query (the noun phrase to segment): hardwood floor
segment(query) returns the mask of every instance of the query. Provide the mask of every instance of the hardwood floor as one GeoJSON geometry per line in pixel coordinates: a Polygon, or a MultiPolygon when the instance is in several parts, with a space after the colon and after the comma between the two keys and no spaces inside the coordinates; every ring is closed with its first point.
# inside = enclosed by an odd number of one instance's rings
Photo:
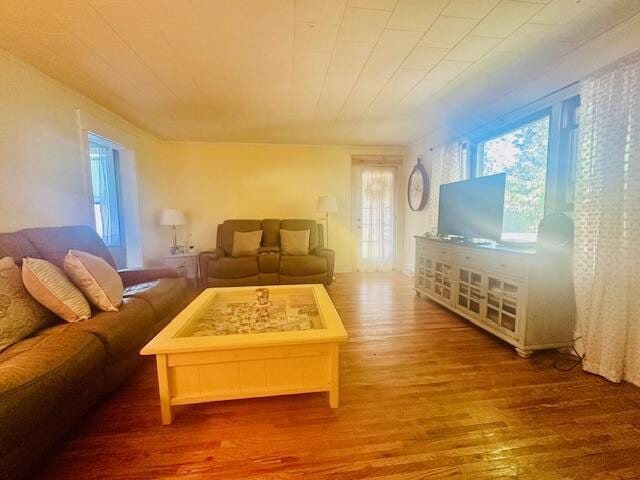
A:
{"type": "Polygon", "coordinates": [[[557,352],[537,353],[529,361],[518,357],[512,348],[435,304],[415,296],[410,278],[397,274],[344,274],[328,289],[350,335],[350,342],[341,349],[341,408],[330,410],[325,393],[204,404],[177,408],[173,425],[161,427],[154,361],[150,358],[132,379],[116,393],[96,408],[40,470],[39,478],[54,479],[143,478],[228,479],[349,479],[498,478],[549,479],[640,478],[640,389],[628,384],[616,385],[577,369],[565,373],[552,368],[557,352]]]}

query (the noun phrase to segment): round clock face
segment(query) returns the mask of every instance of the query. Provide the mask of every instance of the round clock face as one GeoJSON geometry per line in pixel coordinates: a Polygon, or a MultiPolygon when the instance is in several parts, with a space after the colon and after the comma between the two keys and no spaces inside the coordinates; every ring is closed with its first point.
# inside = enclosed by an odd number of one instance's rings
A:
{"type": "Polygon", "coordinates": [[[428,194],[428,176],[426,171],[420,163],[417,163],[410,175],[408,185],[408,200],[410,208],[415,211],[422,210],[426,205],[428,194]]]}

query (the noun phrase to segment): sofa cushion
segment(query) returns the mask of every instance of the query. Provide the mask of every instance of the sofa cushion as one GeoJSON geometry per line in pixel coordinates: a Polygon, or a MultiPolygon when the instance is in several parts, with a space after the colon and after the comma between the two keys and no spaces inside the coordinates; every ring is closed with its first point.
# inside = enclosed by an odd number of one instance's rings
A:
{"type": "Polygon", "coordinates": [[[88,226],[65,226],[63,227],[54,227],[25,229],[18,232],[27,238],[36,249],[38,253],[37,257],[45,259],[53,263],[63,269],[65,256],[70,249],[80,250],[102,258],[113,267],[117,268],[110,252],[94,229],[88,226]]]}
{"type": "Polygon", "coordinates": [[[100,340],[107,354],[107,363],[114,363],[120,360],[132,352],[141,349],[149,335],[154,329],[154,325],[157,320],[151,305],[143,300],[135,298],[125,298],[118,312],[100,312],[87,321],[71,324],[74,329],[92,334],[100,340]]]}
{"type": "Polygon", "coordinates": [[[235,231],[246,232],[261,230],[261,224],[260,220],[225,220],[222,225],[221,232],[222,237],[219,246],[223,248],[227,255],[232,255],[234,235],[235,231]]]}
{"type": "Polygon", "coordinates": [[[260,248],[263,232],[261,229],[256,231],[248,232],[242,232],[238,231],[234,232],[234,237],[232,251],[232,257],[239,257],[254,256],[258,254],[260,248]]]}
{"type": "Polygon", "coordinates": [[[71,280],[84,294],[89,302],[101,310],[106,311],[117,311],[121,303],[124,288],[122,280],[117,271],[102,258],[88,253],[71,249],[65,257],[64,269],[71,280]]]}
{"type": "Polygon", "coordinates": [[[280,260],[280,273],[284,275],[295,276],[305,276],[309,275],[322,274],[327,272],[326,258],[313,255],[299,256],[281,255],[280,260]]]}
{"type": "Polygon", "coordinates": [[[241,257],[235,258],[229,257],[225,257],[215,260],[209,262],[208,274],[210,277],[219,278],[231,279],[255,276],[258,275],[258,263],[257,256],[253,256],[251,257],[241,257]]]}
{"type": "Polygon", "coordinates": [[[284,230],[294,231],[301,230],[310,230],[309,241],[309,251],[312,251],[320,245],[318,233],[318,225],[315,220],[301,219],[285,219],[281,221],[281,229],[284,230]]]}
{"type": "Polygon", "coordinates": [[[265,247],[275,247],[279,248],[280,244],[280,233],[281,223],[279,219],[263,219],[262,222],[263,237],[262,238],[262,245],[265,247]]]}
{"type": "Polygon", "coordinates": [[[186,298],[187,288],[187,281],[184,277],[176,278],[164,278],[141,284],[132,286],[125,289],[124,298],[134,297],[146,301],[152,308],[156,316],[155,321],[162,321],[176,313],[178,309],[182,307],[186,298]]]}
{"type": "MultiPolygon", "coordinates": [[[[12,451],[25,442],[30,445],[32,450],[38,450],[37,443],[48,441],[48,437],[39,439],[37,433],[56,420],[71,415],[78,407],[76,400],[83,396],[89,384],[94,385],[97,378],[102,383],[102,374],[105,364],[105,351],[99,340],[93,335],[74,329],[72,324],[64,324],[43,331],[38,335],[19,342],[0,354],[0,448],[0,458],[12,456],[12,451]]],[[[86,401],[80,414],[87,409],[86,401]]],[[[90,396],[97,397],[98,391],[90,396]]]]}
{"type": "Polygon", "coordinates": [[[0,258],[10,256],[20,266],[24,257],[38,257],[39,254],[35,247],[31,243],[28,238],[23,235],[19,232],[15,232],[11,233],[4,233],[0,234],[0,258]]]}
{"type": "Polygon", "coordinates": [[[38,302],[61,318],[69,322],[75,322],[91,318],[91,309],[82,292],[72,283],[61,269],[52,263],[42,259],[26,258],[23,261],[22,276],[25,287],[38,302]]]}
{"type": "Polygon", "coordinates": [[[10,257],[0,258],[0,351],[1,351],[54,322],[54,315],[38,303],[26,290],[23,283],[20,269],[10,257]]]}

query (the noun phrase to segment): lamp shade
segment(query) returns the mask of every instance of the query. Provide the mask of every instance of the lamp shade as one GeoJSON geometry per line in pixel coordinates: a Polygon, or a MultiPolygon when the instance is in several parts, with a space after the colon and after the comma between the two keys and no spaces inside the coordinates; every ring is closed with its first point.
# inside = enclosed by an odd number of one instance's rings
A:
{"type": "Polygon", "coordinates": [[[160,222],[161,225],[166,225],[173,226],[182,225],[186,224],[185,216],[183,211],[179,209],[163,209],[161,213],[160,222]]]}
{"type": "Polygon", "coordinates": [[[318,196],[317,209],[318,212],[333,213],[338,212],[338,208],[337,203],[335,196],[318,196]]]}

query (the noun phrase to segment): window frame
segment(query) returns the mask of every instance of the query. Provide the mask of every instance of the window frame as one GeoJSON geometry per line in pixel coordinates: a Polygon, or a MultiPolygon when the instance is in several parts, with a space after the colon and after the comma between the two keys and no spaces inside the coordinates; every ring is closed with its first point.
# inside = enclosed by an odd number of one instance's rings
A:
{"type": "MultiPolygon", "coordinates": [[[[549,115],[549,130],[546,165],[544,216],[554,213],[562,212],[571,214],[573,205],[566,196],[569,191],[570,172],[575,170],[575,164],[578,157],[570,158],[566,154],[566,145],[569,140],[570,129],[564,127],[568,108],[580,104],[579,87],[575,84],[547,96],[493,122],[488,126],[477,130],[466,136],[464,140],[468,143],[468,166],[467,173],[469,178],[477,178],[481,174],[482,160],[479,156],[479,151],[483,143],[518,129],[527,124],[549,115]]],[[[577,126],[579,132],[579,116],[577,126]]]]}

